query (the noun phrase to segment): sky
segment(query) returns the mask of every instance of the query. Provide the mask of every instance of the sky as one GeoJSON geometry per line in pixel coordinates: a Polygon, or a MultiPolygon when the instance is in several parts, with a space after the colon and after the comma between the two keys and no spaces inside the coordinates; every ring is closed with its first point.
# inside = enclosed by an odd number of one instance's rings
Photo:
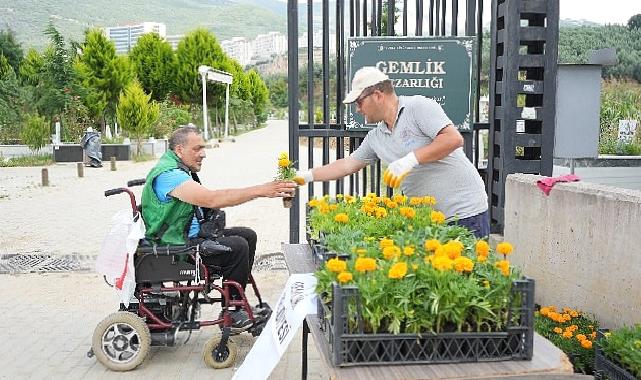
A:
{"type": "Polygon", "coordinates": [[[627,24],[630,17],[636,14],[641,14],[641,1],[637,0],[560,0],[560,19],[584,19],[601,23],[608,23],[627,24]]]}

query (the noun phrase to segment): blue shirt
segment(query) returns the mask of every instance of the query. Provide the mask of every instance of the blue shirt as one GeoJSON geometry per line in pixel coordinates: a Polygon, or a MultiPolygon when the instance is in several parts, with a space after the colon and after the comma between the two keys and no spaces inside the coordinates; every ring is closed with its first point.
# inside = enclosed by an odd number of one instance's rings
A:
{"type": "MultiPolygon", "coordinates": [[[[187,173],[179,169],[174,169],[163,173],[162,173],[155,178],[153,185],[153,190],[161,203],[167,203],[171,201],[172,197],[169,193],[185,182],[192,179],[187,173]]],[[[191,223],[188,235],[189,238],[197,237],[200,229],[200,226],[196,217],[194,216],[191,223]]]]}

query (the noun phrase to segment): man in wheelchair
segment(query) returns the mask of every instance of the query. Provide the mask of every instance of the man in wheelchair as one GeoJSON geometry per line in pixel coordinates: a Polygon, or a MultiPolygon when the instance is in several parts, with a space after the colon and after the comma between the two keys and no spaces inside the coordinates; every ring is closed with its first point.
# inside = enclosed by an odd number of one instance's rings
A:
{"type": "MultiPolygon", "coordinates": [[[[205,143],[196,128],[187,126],[176,129],[169,140],[169,149],[159,160],[157,164],[148,174],[142,194],[142,214],[146,229],[146,239],[158,245],[198,245],[203,263],[221,273],[225,279],[236,281],[245,289],[254,260],[257,237],[255,232],[249,228],[240,227],[224,228],[224,213],[219,209],[241,204],[259,197],[278,197],[293,196],[297,185],[293,182],[275,181],[249,187],[233,189],[211,190],[201,185],[197,173],[201,170],[202,162],[205,157],[205,143]]],[[[238,308],[231,313],[233,323],[232,327],[236,332],[241,331],[252,324],[245,310],[238,308]]],[[[240,293],[232,286],[229,293],[232,299],[240,299],[240,293]]]]}

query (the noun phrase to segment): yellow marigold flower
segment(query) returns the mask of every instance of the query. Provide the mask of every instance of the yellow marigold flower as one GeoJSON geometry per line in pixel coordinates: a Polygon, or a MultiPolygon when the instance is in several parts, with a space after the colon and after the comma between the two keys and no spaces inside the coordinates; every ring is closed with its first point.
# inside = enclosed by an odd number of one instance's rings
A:
{"type": "Polygon", "coordinates": [[[489,254],[490,247],[488,243],[484,240],[480,240],[476,242],[475,250],[478,256],[488,256],[489,254]]]}
{"type": "Polygon", "coordinates": [[[563,317],[566,321],[569,321],[573,318],[570,315],[570,314],[565,313],[562,315],[563,317]]]}
{"type": "Polygon", "coordinates": [[[485,262],[486,260],[487,262],[487,256],[484,256],[480,255],[478,256],[477,257],[477,261],[481,263],[485,262]]]}
{"type": "Polygon", "coordinates": [[[495,266],[501,271],[504,276],[509,276],[510,272],[510,268],[509,261],[505,260],[501,260],[497,262],[496,262],[495,266]]]}
{"type": "Polygon", "coordinates": [[[412,268],[413,270],[417,270],[418,268],[418,264],[412,264],[412,268]]]}
{"type": "Polygon", "coordinates": [[[329,213],[330,209],[329,205],[325,204],[327,203],[321,203],[318,208],[320,213],[323,214],[329,213]]]}
{"type": "Polygon", "coordinates": [[[337,194],[336,197],[336,199],[343,199],[344,197],[344,195],[342,194],[337,194]]]}
{"type": "Polygon", "coordinates": [[[436,256],[432,259],[431,263],[434,268],[440,271],[451,270],[453,266],[454,262],[453,260],[446,256],[436,256]]]}
{"type": "Polygon", "coordinates": [[[411,197],[410,200],[409,204],[414,206],[419,205],[421,205],[423,201],[423,198],[421,197],[411,197]]]}
{"type": "Polygon", "coordinates": [[[560,334],[564,331],[559,327],[556,327],[553,329],[554,333],[560,334]]]}
{"type": "Polygon", "coordinates": [[[432,206],[436,204],[436,200],[434,197],[430,196],[426,196],[424,197],[423,198],[423,204],[430,206],[432,206]]]}
{"type": "Polygon", "coordinates": [[[577,330],[578,328],[578,326],[573,324],[573,325],[568,326],[566,329],[571,331],[573,332],[577,330]]]}
{"type": "Polygon", "coordinates": [[[367,252],[368,251],[364,248],[359,248],[357,249],[356,249],[355,253],[356,253],[360,256],[364,256],[367,252]]]}
{"type": "Polygon", "coordinates": [[[457,240],[451,240],[446,243],[444,247],[449,258],[453,260],[460,256],[462,256],[461,255],[464,248],[464,244],[457,240]]]}
{"type": "Polygon", "coordinates": [[[391,239],[383,238],[382,240],[381,238],[379,245],[381,249],[384,249],[385,247],[392,246],[394,245],[394,241],[391,239]]]}
{"type": "Polygon", "coordinates": [[[345,271],[347,267],[347,263],[344,261],[337,258],[332,258],[326,262],[326,267],[329,271],[337,273],[343,272],[345,271]]]}
{"type": "Polygon", "coordinates": [[[431,239],[430,240],[426,240],[424,243],[424,247],[426,251],[434,251],[441,245],[438,239],[431,239]]]}
{"type": "Polygon", "coordinates": [[[490,282],[488,280],[484,280],[483,282],[483,286],[486,288],[490,288],[490,282]]]}
{"type": "Polygon", "coordinates": [[[400,262],[393,265],[392,266],[389,270],[388,274],[388,278],[393,279],[401,279],[406,276],[407,272],[407,263],[404,262],[400,262]]]}
{"type": "Polygon", "coordinates": [[[279,161],[281,159],[288,159],[288,153],[284,151],[283,151],[281,152],[280,152],[278,157],[279,161]]]}
{"type": "Polygon", "coordinates": [[[375,215],[377,219],[385,218],[387,215],[387,211],[386,209],[381,207],[377,207],[375,210],[375,215]]]}
{"type": "Polygon", "coordinates": [[[348,223],[349,219],[348,215],[345,213],[338,213],[334,218],[335,221],[339,223],[344,223],[344,224],[348,223]]]}
{"type": "Polygon", "coordinates": [[[370,192],[366,194],[366,197],[369,198],[373,199],[378,198],[377,194],[372,192],[370,192]]]}
{"type": "Polygon", "coordinates": [[[414,255],[415,251],[415,248],[412,246],[405,246],[403,250],[403,254],[406,256],[410,256],[414,255]]]}
{"type": "Polygon", "coordinates": [[[403,216],[410,219],[415,217],[416,213],[416,212],[413,208],[409,207],[400,207],[399,209],[399,213],[403,216]]]}
{"type": "Polygon", "coordinates": [[[350,195],[345,195],[344,197],[344,201],[349,204],[351,204],[356,202],[356,198],[354,196],[350,195]]]}
{"type": "Polygon", "coordinates": [[[593,340],[595,339],[597,334],[596,332],[591,332],[593,333],[589,334],[590,336],[593,340]]]}
{"type": "Polygon", "coordinates": [[[591,349],[593,345],[593,342],[589,340],[586,339],[586,340],[581,341],[581,346],[585,349],[591,349]]]}
{"type": "Polygon", "coordinates": [[[566,331],[562,333],[562,336],[565,338],[572,338],[573,334],[571,331],[566,330],[566,331]]]}
{"type": "Polygon", "coordinates": [[[388,208],[393,209],[398,207],[398,204],[395,202],[390,200],[390,201],[387,202],[386,205],[388,208]]]}
{"type": "Polygon", "coordinates": [[[282,168],[284,168],[288,167],[290,163],[289,159],[285,158],[282,158],[278,160],[278,166],[282,168]]]}
{"type": "Polygon", "coordinates": [[[317,199],[313,199],[308,202],[309,207],[312,207],[313,208],[318,206],[319,205],[319,201],[317,199]]]}
{"type": "Polygon", "coordinates": [[[353,276],[352,273],[348,272],[342,272],[338,274],[337,279],[340,283],[344,283],[349,282],[353,280],[353,276]]]}
{"type": "Polygon", "coordinates": [[[461,257],[457,257],[454,261],[454,269],[458,272],[471,272],[473,269],[474,264],[472,260],[466,257],[460,256],[461,257]]]}
{"type": "Polygon", "coordinates": [[[400,248],[396,246],[388,246],[384,248],[383,249],[383,255],[386,260],[391,260],[399,257],[400,255],[400,248]]]}
{"type": "Polygon", "coordinates": [[[551,310],[549,307],[545,306],[543,307],[541,307],[539,311],[541,316],[547,316],[551,310]]]}
{"type": "Polygon", "coordinates": [[[576,318],[580,315],[579,314],[576,310],[572,310],[568,313],[570,314],[572,318],[576,318]]]}
{"type": "Polygon", "coordinates": [[[508,255],[512,253],[513,247],[509,242],[500,242],[502,243],[498,243],[496,248],[497,252],[504,255],[508,255]]]}
{"type": "Polygon", "coordinates": [[[583,334],[578,334],[574,337],[580,342],[587,339],[585,335],[583,334]]]}
{"type": "Polygon", "coordinates": [[[372,271],[376,270],[377,267],[376,260],[372,258],[364,258],[360,257],[356,259],[355,264],[355,270],[359,272],[363,272],[372,271]]]}
{"type": "Polygon", "coordinates": [[[431,214],[431,221],[436,224],[443,224],[445,221],[445,216],[442,212],[438,211],[432,211],[431,214]]]}
{"type": "Polygon", "coordinates": [[[392,197],[392,200],[398,204],[403,204],[406,202],[407,198],[407,197],[403,195],[397,194],[392,197]]]}
{"type": "Polygon", "coordinates": [[[337,210],[338,206],[337,204],[330,204],[329,207],[330,211],[334,211],[337,210]]]}
{"type": "Polygon", "coordinates": [[[434,252],[434,255],[438,257],[443,256],[448,257],[448,251],[445,245],[439,245],[434,252]]]}

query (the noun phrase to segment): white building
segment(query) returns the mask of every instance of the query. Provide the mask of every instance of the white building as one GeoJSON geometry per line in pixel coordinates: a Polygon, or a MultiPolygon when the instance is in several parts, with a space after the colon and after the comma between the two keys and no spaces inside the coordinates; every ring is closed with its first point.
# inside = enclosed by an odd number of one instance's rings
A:
{"type": "Polygon", "coordinates": [[[171,46],[173,50],[176,50],[179,43],[184,37],[184,35],[180,34],[182,35],[167,35],[165,39],[171,46]]]}
{"type": "Polygon", "coordinates": [[[243,66],[250,64],[253,54],[252,42],[243,37],[235,37],[230,40],[225,40],[221,42],[221,46],[224,52],[231,58],[236,60],[243,66]]]}
{"type": "Polygon", "coordinates": [[[254,58],[266,58],[275,55],[279,55],[285,53],[287,50],[287,38],[281,32],[270,32],[267,34],[260,34],[253,40],[253,46],[254,58]]]}
{"type": "Polygon", "coordinates": [[[144,22],[140,24],[123,26],[109,27],[104,28],[104,32],[107,37],[114,42],[117,54],[128,54],[136,44],[139,37],[145,34],[155,32],[162,38],[166,38],[166,27],[164,23],[148,22],[144,22]]]}
{"type": "MultiPolygon", "coordinates": [[[[322,48],[323,39],[323,35],[321,31],[317,31],[319,32],[314,32],[313,37],[313,46],[316,50],[322,48]]],[[[298,48],[308,48],[308,32],[303,32],[298,39],[298,48]]],[[[336,54],[336,34],[330,33],[329,38],[329,50],[330,54],[336,54]]]]}

